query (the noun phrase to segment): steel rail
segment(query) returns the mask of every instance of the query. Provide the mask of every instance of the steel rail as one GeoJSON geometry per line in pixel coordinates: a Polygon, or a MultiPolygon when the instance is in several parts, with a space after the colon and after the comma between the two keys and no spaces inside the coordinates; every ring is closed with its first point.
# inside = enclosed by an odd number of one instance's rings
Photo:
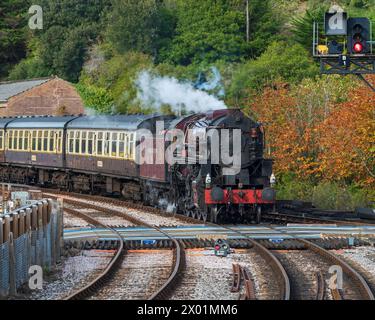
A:
{"type": "MultiPolygon", "coordinates": [[[[355,270],[347,263],[342,259],[334,255],[334,254],[318,245],[315,244],[310,241],[293,236],[294,239],[304,244],[305,247],[334,264],[334,265],[338,265],[342,268],[345,273],[353,282],[358,288],[364,300],[375,300],[374,294],[373,293],[364,278],[355,270]]],[[[266,227],[273,230],[280,234],[284,234],[284,233],[270,226],[266,227]]]]}
{"type": "Polygon", "coordinates": [[[316,273],[317,289],[316,300],[320,301],[323,300],[324,300],[325,294],[325,281],[323,275],[321,271],[320,271],[316,273]]]}
{"type": "MultiPolygon", "coordinates": [[[[290,300],[290,281],[288,276],[284,268],[280,262],[270,250],[256,241],[250,238],[247,234],[243,234],[243,233],[239,231],[226,226],[221,226],[224,228],[231,231],[236,233],[247,239],[252,245],[255,250],[270,266],[276,276],[279,286],[280,291],[279,294],[281,300],[290,300]]],[[[216,226],[216,224],[210,223],[205,223],[209,225],[216,226]]]]}
{"type": "MultiPolygon", "coordinates": [[[[137,225],[139,225],[154,229],[164,235],[173,242],[174,246],[173,255],[173,260],[172,271],[169,277],[162,287],[157,290],[148,300],[159,300],[166,299],[178,284],[180,275],[185,267],[185,250],[181,243],[166,232],[155,226],[154,226],[121,211],[116,210],[107,208],[89,203],[63,198],[63,201],[68,204],[73,206],[87,208],[102,212],[104,213],[111,214],[121,217],[137,225]]],[[[72,196],[72,193],[58,192],[54,190],[53,194],[61,194],[63,195],[72,196]]],[[[93,199],[86,196],[82,198],[89,199],[93,201],[99,202],[102,200],[93,199]]],[[[82,195],[75,195],[76,197],[80,197],[82,195]]]]}
{"type": "MultiPolygon", "coordinates": [[[[231,228],[224,226],[220,226],[232,231],[248,239],[252,244],[258,253],[266,260],[277,275],[281,288],[280,296],[285,300],[290,300],[290,281],[284,268],[277,258],[265,247],[261,245],[256,241],[250,238],[245,234],[231,228]]],[[[341,259],[335,256],[328,251],[306,240],[295,237],[295,239],[301,241],[309,248],[318,254],[321,253],[328,259],[335,262],[341,266],[346,273],[359,288],[361,293],[365,299],[374,300],[374,296],[365,280],[364,280],[362,276],[341,259]]],[[[138,220],[141,224],[159,231],[173,241],[176,247],[176,258],[181,260],[174,265],[174,270],[166,283],[167,285],[162,287],[161,295],[165,294],[165,286],[169,290],[170,287],[176,283],[176,277],[181,267],[180,265],[183,264],[182,252],[180,243],[165,232],[154,226],[146,224],[142,221],[138,220]]],[[[145,206],[142,204],[137,204],[115,199],[111,199],[103,197],[95,197],[88,195],[76,194],[76,196],[96,201],[101,201],[114,204],[115,203],[125,205],[131,208],[138,209],[147,210],[148,212],[171,216],[170,214],[166,214],[160,209],[145,206]]],[[[70,196],[75,194],[62,191],[57,191],[54,189],[42,189],[50,192],[70,196]]],[[[173,215],[179,218],[183,218],[187,221],[197,221],[196,219],[188,218],[183,216],[173,215]]],[[[127,216],[123,213],[115,210],[110,210],[112,213],[115,212],[122,216],[127,216]]],[[[334,220],[336,223],[347,224],[346,222],[334,220]]],[[[205,224],[217,226],[218,225],[211,223],[207,223],[205,224]]],[[[106,210],[104,207],[100,211],[106,210]]],[[[284,234],[277,230],[275,230],[281,234],[284,234]]],[[[137,220],[136,218],[130,217],[132,219],[137,220]]],[[[20,186],[24,188],[29,186],[20,186]]],[[[276,229],[269,227],[267,227],[274,230],[276,229]]],[[[93,210],[96,206],[92,206],[93,210]]],[[[86,203],[83,204],[86,208],[86,203]]],[[[327,220],[323,220],[322,221],[327,222],[327,220]]],[[[158,295],[152,295],[157,297],[158,295]]]]}
{"type": "MultiPolygon", "coordinates": [[[[252,245],[258,254],[268,263],[275,274],[280,287],[280,299],[285,300],[290,300],[290,282],[287,274],[284,268],[277,258],[267,248],[250,238],[249,236],[229,227],[206,222],[206,225],[219,226],[236,233],[247,239],[252,245]]],[[[175,286],[178,281],[177,276],[185,267],[185,263],[183,251],[179,242],[167,233],[154,226],[148,224],[138,219],[129,216],[122,212],[111,209],[110,210],[111,213],[125,218],[129,217],[131,222],[152,228],[162,233],[175,243],[176,253],[176,263],[173,272],[163,287],[149,299],[158,299],[162,297],[168,296],[168,292],[172,290],[171,288],[175,286]]],[[[101,201],[112,204],[116,203],[124,205],[124,202],[128,207],[128,202],[120,200],[110,199],[103,197],[94,197],[90,195],[83,195],[65,192],[63,191],[50,190],[52,193],[69,196],[75,196],[94,201],[101,201]]],[[[129,208],[141,209],[149,212],[166,214],[161,210],[156,208],[152,208],[139,204],[129,203],[129,208]]],[[[82,203],[87,207],[104,212],[110,209],[108,209],[90,204],[82,203]]],[[[64,199],[65,202],[78,205],[74,200],[64,199]]],[[[191,218],[183,220],[191,221],[191,218]]],[[[177,214],[176,217],[181,218],[177,214]]]]}
{"type": "Polygon", "coordinates": [[[311,242],[304,239],[300,239],[298,240],[305,244],[307,248],[325,258],[334,264],[340,266],[346,274],[353,282],[358,288],[364,300],[375,300],[374,295],[366,282],[363,277],[346,262],[342,259],[333,254],[327,250],[311,242]]]}
{"type": "Polygon", "coordinates": [[[89,222],[90,223],[95,224],[112,231],[118,239],[119,245],[114,256],[103,272],[88,284],[82,288],[77,290],[73,293],[62,299],[63,300],[80,300],[88,297],[107,281],[108,279],[119,266],[122,257],[124,252],[124,245],[123,240],[121,236],[117,231],[113,229],[108,226],[101,223],[95,219],[79,211],[72,209],[68,208],[64,208],[64,211],[77,216],[89,222]]]}

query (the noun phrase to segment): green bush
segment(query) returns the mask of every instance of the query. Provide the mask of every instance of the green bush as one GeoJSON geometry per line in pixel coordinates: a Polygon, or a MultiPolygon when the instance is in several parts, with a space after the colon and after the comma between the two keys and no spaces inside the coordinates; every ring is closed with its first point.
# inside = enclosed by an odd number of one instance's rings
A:
{"type": "Polygon", "coordinates": [[[233,77],[232,83],[230,87],[229,94],[231,98],[239,98],[247,96],[249,90],[260,91],[265,85],[272,85],[275,81],[282,80],[291,83],[299,83],[302,79],[317,76],[319,69],[302,45],[296,44],[290,44],[283,41],[272,43],[262,55],[256,60],[252,60],[244,64],[239,65],[233,77]]]}
{"type": "Polygon", "coordinates": [[[327,210],[353,210],[357,207],[374,207],[375,191],[361,188],[355,185],[348,185],[350,186],[341,185],[335,182],[324,182],[314,183],[310,181],[303,181],[298,179],[292,174],[286,174],[279,177],[279,180],[276,187],[277,193],[277,198],[280,200],[299,200],[312,202],[315,207],[327,210]]]}

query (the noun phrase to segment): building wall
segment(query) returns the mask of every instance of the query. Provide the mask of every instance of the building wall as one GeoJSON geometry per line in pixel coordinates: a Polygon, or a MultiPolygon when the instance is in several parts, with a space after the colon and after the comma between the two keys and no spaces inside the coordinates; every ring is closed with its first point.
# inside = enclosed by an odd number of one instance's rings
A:
{"type": "Polygon", "coordinates": [[[0,116],[21,116],[44,115],[75,115],[84,113],[84,109],[82,101],[77,91],[70,83],[58,78],[54,78],[49,81],[11,98],[7,102],[6,107],[0,108],[0,116]]]}

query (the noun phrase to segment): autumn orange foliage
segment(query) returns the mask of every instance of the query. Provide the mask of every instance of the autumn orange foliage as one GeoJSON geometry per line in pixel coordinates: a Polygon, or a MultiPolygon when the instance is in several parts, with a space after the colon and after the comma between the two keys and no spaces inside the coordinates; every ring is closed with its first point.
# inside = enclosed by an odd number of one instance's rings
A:
{"type": "Polygon", "coordinates": [[[268,155],[275,159],[275,169],[277,173],[293,172],[301,178],[324,179],[332,181],[354,182],[366,186],[375,186],[375,95],[368,87],[360,86],[351,92],[343,103],[328,98],[322,100],[316,99],[314,89],[307,86],[301,86],[298,90],[293,92],[284,84],[280,84],[275,88],[266,88],[255,102],[248,103],[245,112],[251,114],[266,126],[268,155]]]}

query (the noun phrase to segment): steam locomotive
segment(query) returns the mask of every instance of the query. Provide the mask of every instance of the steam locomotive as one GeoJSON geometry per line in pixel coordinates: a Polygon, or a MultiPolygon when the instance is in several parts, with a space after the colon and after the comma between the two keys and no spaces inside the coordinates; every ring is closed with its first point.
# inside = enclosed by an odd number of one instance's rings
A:
{"type": "Polygon", "coordinates": [[[36,117],[0,118],[0,180],[17,183],[51,186],[64,190],[89,193],[121,196],[128,200],[137,201],[205,221],[217,222],[236,221],[260,222],[262,210],[272,207],[275,202],[275,192],[270,186],[270,178],[272,174],[272,160],[264,159],[264,131],[262,126],[243,114],[240,110],[230,109],[189,115],[180,117],[172,115],[141,115],[36,117]]]}

